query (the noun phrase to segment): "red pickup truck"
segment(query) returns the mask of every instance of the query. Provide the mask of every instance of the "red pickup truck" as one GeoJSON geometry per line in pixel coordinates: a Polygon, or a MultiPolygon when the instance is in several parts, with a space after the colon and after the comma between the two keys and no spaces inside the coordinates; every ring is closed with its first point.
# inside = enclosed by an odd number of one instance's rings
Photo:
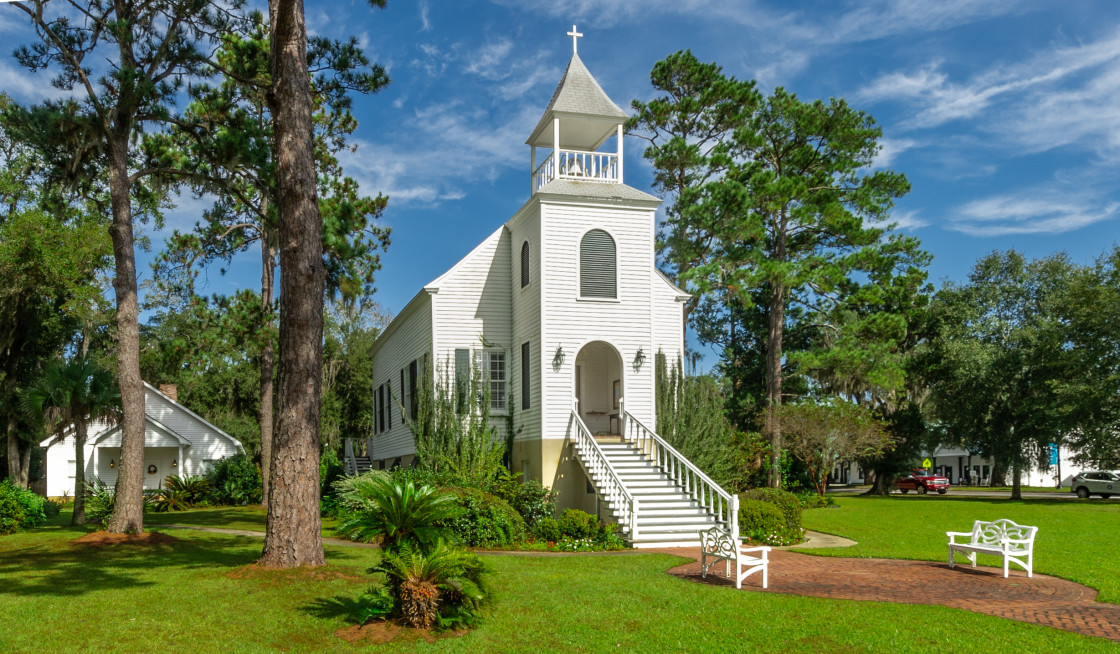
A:
{"type": "Polygon", "coordinates": [[[907,493],[911,490],[915,490],[919,494],[925,494],[931,491],[935,491],[939,494],[946,494],[948,490],[950,483],[949,479],[945,477],[936,475],[920,470],[916,470],[911,474],[898,478],[895,483],[898,489],[903,493],[907,493]]]}

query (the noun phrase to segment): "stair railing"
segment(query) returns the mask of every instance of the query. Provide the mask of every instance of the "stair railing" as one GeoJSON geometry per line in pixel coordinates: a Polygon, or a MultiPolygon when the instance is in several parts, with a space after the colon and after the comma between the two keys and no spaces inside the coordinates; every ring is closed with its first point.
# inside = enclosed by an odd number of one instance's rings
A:
{"type": "Polygon", "coordinates": [[[572,409],[573,443],[586,471],[595,481],[596,489],[600,496],[606,500],[610,506],[617,507],[620,520],[628,528],[631,541],[636,541],[639,532],[638,523],[638,500],[626,489],[618,475],[576,410],[572,409]]]}
{"type": "Polygon", "coordinates": [[[344,441],[344,469],[347,475],[354,475],[357,473],[357,469],[352,438],[346,438],[344,441]]]}
{"type": "Polygon", "coordinates": [[[661,437],[630,414],[624,413],[625,419],[622,440],[632,443],[641,452],[647,455],[655,465],[695,501],[712,515],[722,524],[732,538],[739,540],[738,510],[740,497],[723,489],[661,437]]]}

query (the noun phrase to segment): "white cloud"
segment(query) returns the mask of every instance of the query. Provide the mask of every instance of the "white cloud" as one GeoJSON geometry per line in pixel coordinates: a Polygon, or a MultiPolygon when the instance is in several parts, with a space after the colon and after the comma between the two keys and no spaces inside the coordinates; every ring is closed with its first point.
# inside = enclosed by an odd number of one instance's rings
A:
{"type": "Polygon", "coordinates": [[[996,64],[962,81],[953,80],[942,69],[942,62],[935,61],[912,72],[890,71],[856,93],[857,100],[870,102],[899,101],[914,108],[913,117],[898,124],[898,129],[917,130],[933,128],[957,121],[972,121],[982,130],[1002,136],[1005,145],[1027,152],[1039,152],[1079,142],[1096,149],[1120,150],[1120,29],[1099,40],[1038,51],[1022,62],[996,64]]]}
{"type": "Polygon", "coordinates": [[[1061,193],[1055,189],[1026,195],[1020,194],[997,195],[968,203],[959,208],[946,228],[975,236],[1001,236],[1013,234],[1056,234],[1071,231],[1113,218],[1120,207],[1120,203],[1099,201],[1065,188],[1061,193]]]}
{"type": "Polygon", "coordinates": [[[430,31],[432,27],[430,20],[430,9],[429,4],[426,0],[420,3],[419,9],[420,9],[421,31],[430,31]]]}
{"type": "Polygon", "coordinates": [[[506,64],[506,59],[513,49],[513,41],[509,39],[496,39],[487,42],[480,48],[467,55],[466,72],[480,76],[484,79],[493,80],[506,78],[510,73],[510,64],[506,64]]]}
{"type": "Polygon", "coordinates": [[[49,70],[31,73],[16,64],[11,64],[6,60],[0,58],[0,89],[7,93],[18,101],[30,104],[44,101],[69,97],[85,97],[85,89],[80,87],[72,91],[60,90],[49,83],[55,73],[49,70]]]}
{"type": "Polygon", "coordinates": [[[877,227],[885,227],[889,225],[893,225],[894,229],[912,231],[929,225],[929,221],[921,218],[918,211],[895,211],[885,220],[878,223],[872,223],[868,226],[877,227]]]}
{"type": "Polygon", "coordinates": [[[920,146],[917,140],[906,138],[881,138],[878,143],[879,145],[879,151],[874,158],[872,162],[872,168],[888,168],[900,154],[915,147],[920,146]]]}

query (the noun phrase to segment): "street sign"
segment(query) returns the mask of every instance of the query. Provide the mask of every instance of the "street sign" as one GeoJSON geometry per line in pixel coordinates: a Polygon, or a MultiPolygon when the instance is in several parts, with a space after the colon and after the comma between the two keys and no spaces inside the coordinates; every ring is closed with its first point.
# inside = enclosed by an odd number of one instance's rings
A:
{"type": "Polygon", "coordinates": [[[925,458],[922,463],[924,469],[925,468],[932,468],[933,464],[930,458],[925,458]]]}

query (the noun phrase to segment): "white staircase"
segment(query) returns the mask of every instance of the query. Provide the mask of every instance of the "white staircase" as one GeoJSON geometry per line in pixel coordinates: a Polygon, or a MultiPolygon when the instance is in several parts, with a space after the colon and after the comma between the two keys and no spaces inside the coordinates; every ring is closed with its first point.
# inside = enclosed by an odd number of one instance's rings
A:
{"type": "Polygon", "coordinates": [[[599,446],[624,485],[638,501],[640,529],[638,535],[630,540],[633,547],[678,547],[699,545],[698,531],[718,525],[713,516],[663,472],[643,453],[630,443],[622,442],[613,443],[600,440],[599,446]]]}
{"type": "Polygon", "coordinates": [[[738,538],[738,498],[723,490],[658,436],[624,412],[623,435],[619,437],[592,437],[577,413],[572,411],[573,448],[601,500],[605,503],[633,548],[700,546],[699,531],[719,525],[734,538],[738,538]]]}

